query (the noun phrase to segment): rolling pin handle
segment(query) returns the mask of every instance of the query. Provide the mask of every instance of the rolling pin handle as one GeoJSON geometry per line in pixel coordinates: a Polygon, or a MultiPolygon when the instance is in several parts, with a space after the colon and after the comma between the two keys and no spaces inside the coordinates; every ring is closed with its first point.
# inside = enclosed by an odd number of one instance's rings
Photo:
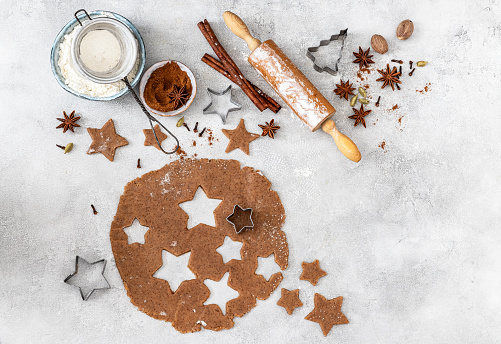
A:
{"type": "Polygon", "coordinates": [[[331,119],[327,119],[322,125],[323,131],[331,135],[333,138],[339,150],[349,159],[355,162],[359,162],[361,159],[361,155],[359,150],[355,143],[348,137],[337,130],[334,121],[331,119]]]}
{"type": "Polygon", "coordinates": [[[258,39],[254,38],[250,33],[248,28],[241,18],[235,14],[229,11],[223,13],[223,18],[228,28],[237,36],[242,39],[246,41],[248,46],[251,51],[253,51],[262,43],[258,39]]]}

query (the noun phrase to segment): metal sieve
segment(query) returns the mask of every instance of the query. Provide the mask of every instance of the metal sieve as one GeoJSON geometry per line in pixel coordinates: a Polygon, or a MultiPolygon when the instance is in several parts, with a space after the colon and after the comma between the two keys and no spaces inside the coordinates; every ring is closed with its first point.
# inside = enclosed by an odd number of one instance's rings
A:
{"type": "Polygon", "coordinates": [[[138,54],[138,44],[133,34],[126,25],[115,19],[107,17],[90,18],[86,10],[81,9],[74,13],[77,20],[81,27],[74,37],[71,48],[71,61],[75,70],[85,78],[100,84],[110,84],[120,80],[124,82],[149,120],[151,128],[160,150],[166,154],[173,154],[179,149],[179,139],[159,121],[150,114],[133,89],[126,76],[133,70],[138,54]],[[83,63],[80,57],[80,44],[83,38],[90,32],[95,30],[106,30],[115,36],[119,43],[121,52],[120,58],[117,64],[112,68],[104,72],[97,72],[90,69],[83,63]],[[176,143],[175,149],[171,151],[165,151],[161,146],[161,144],[154,129],[153,122],[155,122],[165,130],[170,135],[175,139],[176,143]],[[89,20],[82,23],[76,14],[83,11],[89,20]]]}

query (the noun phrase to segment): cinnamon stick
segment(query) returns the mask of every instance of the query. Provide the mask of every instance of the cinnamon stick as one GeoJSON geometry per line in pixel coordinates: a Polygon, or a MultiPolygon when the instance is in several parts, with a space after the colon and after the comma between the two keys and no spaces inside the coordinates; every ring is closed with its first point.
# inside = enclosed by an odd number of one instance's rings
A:
{"type": "Polygon", "coordinates": [[[255,90],[243,76],[241,72],[228,54],[221,45],[211,28],[207,20],[200,22],[197,25],[204,36],[223,65],[225,69],[232,77],[234,81],[251,100],[261,112],[267,108],[264,103],[264,100],[255,90]]]}
{"type": "MultiPolygon", "coordinates": [[[[230,80],[236,83],[236,82],[232,75],[225,70],[223,65],[220,61],[208,54],[206,54],[202,57],[202,61],[230,80]]],[[[275,100],[270,97],[255,85],[249,82],[250,84],[258,94],[264,98],[265,104],[272,112],[276,113],[282,108],[275,100]]]]}

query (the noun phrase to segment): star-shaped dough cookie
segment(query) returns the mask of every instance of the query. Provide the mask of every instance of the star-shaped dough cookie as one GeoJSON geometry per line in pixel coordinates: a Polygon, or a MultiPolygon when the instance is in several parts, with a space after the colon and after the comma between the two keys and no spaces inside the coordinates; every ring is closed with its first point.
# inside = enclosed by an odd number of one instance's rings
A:
{"type": "Polygon", "coordinates": [[[319,260],[318,259],[310,263],[302,262],[302,265],[303,271],[300,277],[300,280],[305,280],[309,281],[312,285],[316,286],[317,283],[319,279],[327,274],[325,271],[320,268],[319,264],[319,260]]]}
{"type": "Polygon", "coordinates": [[[260,137],[260,135],[251,133],[248,132],[245,127],[244,119],[241,119],[239,124],[235,130],[222,129],[223,134],[231,140],[229,142],[225,152],[228,153],[238,148],[244,152],[245,154],[249,155],[249,143],[256,139],[260,137]]]}
{"type": "Polygon", "coordinates": [[[290,291],[284,288],[282,288],[281,293],[282,291],[281,298],[278,300],[277,305],[284,307],[289,315],[293,314],[294,309],[302,306],[303,304],[300,299],[299,296],[299,289],[296,289],[292,291],[290,291]]]}
{"type": "Polygon", "coordinates": [[[315,292],[314,299],[315,308],[304,318],[307,320],[319,323],[325,337],[330,332],[331,328],[335,325],[344,324],[348,324],[349,322],[345,315],[341,312],[341,308],[343,300],[342,296],[332,299],[328,300],[323,296],[315,292]]]}
{"type": "MultiPolygon", "coordinates": [[[[159,147],[154,135],[152,129],[143,129],[143,132],[145,136],[144,146],[153,146],[159,150],[160,150],[160,147],[159,147]]],[[[153,127],[157,136],[158,140],[160,144],[167,138],[167,135],[161,131],[160,127],[158,124],[153,127]]]]}
{"type": "Polygon", "coordinates": [[[91,128],[86,128],[93,141],[88,149],[87,154],[102,153],[105,157],[111,161],[114,161],[115,150],[119,147],[127,145],[128,141],[124,138],[116,133],[113,121],[114,120],[110,119],[106,123],[101,129],[91,128]]]}

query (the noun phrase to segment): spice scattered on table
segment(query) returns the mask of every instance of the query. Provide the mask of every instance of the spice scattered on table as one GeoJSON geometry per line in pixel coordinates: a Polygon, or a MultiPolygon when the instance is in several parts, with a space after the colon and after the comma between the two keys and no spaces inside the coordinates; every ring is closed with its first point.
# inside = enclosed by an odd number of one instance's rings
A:
{"type": "Polygon", "coordinates": [[[139,157],[137,163],[137,168],[141,168],[140,159],[139,157]]]}
{"type": "Polygon", "coordinates": [[[94,215],[97,215],[98,214],[97,210],[96,210],[94,205],[92,204],[91,203],[91,207],[94,215]]]}
{"type": "Polygon", "coordinates": [[[411,59],[409,62],[409,69],[412,69],[413,67],[413,62],[411,59]]]}
{"type": "Polygon", "coordinates": [[[204,127],[202,131],[197,135],[200,137],[202,137],[206,129],[206,127],[204,127]]]}
{"type": "Polygon", "coordinates": [[[413,22],[409,19],[402,21],[398,26],[396,31],[396,35],[399,40],[405,40],[409,38],[412,35],[414,28],[413,22]]]}
{"type": "Polygon", "coordinates": [[[355,95],[350,101],[350,106],[353,106],[351,107],[355,106],[356,103],[358,98],[358,95],[355,95]]]}
{"type": "Polygon", "coordinates": [[[185,123],[183,123],[183,126],[189,131],[191,131],[187,124],[185,123]]]}
{"type": "Polygon", "coordinates": [[[261,136],[268,136],[274,139],[274,135],[279,128],[280,130],[280,126],[276,126],[274,123],[274,119],[270,119],[272,120],[268,123],[269,122],[265,122],[265,125],[257,125],[262,129],[262,133],[261,136]]]}
{"type": "Polygon", "coordinates": [[[353,120],[354,118],[355,122],[354,126],[356,126],[360,123],[362,123],[363,126],[366,127],[366,123],[364,117],[368,115],[373,110],[365,110],[363,106],[362,104],[359,110],[355,109],[357,108],[352,108],[354,115],[348,117],[353,120]]]}
{"type": "Polygon", "coordinates": [[[147,105],[152,109],[163,112],[168,112],[176,110],[185,104],[191,96],[192,92],[192,88],[191,80],[186,71],[183,71],[176,62],[168,62],[154,71],[153,71],[145,85],[144,94],[144,98],[147,105]]]}
{"type": "Polygon", "coordinates": [[[371,45],[374,51],[375,51],[380,54],[385,54],[388,50],[388,44],[385,38],[378,34],[376,34],[372,36],[371,41],[371,45]]]}
{"type": "Polygon", "coordinates": [[[194,133],[197,133],[198,131],[198,123],[197,121],[193,130],[194,133]]]}
{"type": "Polygon", "coordinates": [[[417,67],[423,67],[427,65],[429,63],[426,61],[418,61],[416,64],[417,67]]]}
{"type": "Polygon", "coordinates": [[[402,60],[392,59],[391,62],[402,64],[403,64],[403,61],[402,60]]]}
{"type": "Polygon", "coordinates": [[[368,68],[369,64],[373,64],[375,62],[370,58],[374,56],[373,55],[369,55],[370,51],[369,47],[365,52],[359,45],[359,53],[353,52],[356,58],[353,62],[353,63],[357,63],[359,64],[359,68],[362,69],[363,67],[368,68]]]}
{"type": "Polygon", "coordinates": [[[383,86],[382,84],[381,89],[385,88],[387,85],[391,86],[392,90],[394,90],[394,85],[396,84],[400,84],[401,82],[397,77],[401,74],[398,72],[396,67],[394,67],[390,70],[389,64],[387,64],[386,71],[382,69],[383,70],[377,70],[381,75],[381,77],[375,80],[378,81],[383,81],[383,86]]]}
{"type": "Polygon", "coordinates": [[[354,95],[353,91],[355,90],[355,89],[349,81],[344,82],[341,78],[340,83],[341,84],[336,84],[336,89],[334,89],[334,93],[339,96],[340,99],[344,98],[344,99],[348,100],[348,96],[350,95],[354,95]]]}
{"type": "Polygon", "coordinates": [[[377,107],[379,107],[380,103],[381,96],[379,96],[377,101],[375,105],[377,107]]]}
{"type": "Polygon", "coordinates": [[[176,124],[176,127],[181,127],[183,125],[184,121],[184,116],[181,118],[180,118],[176,124]]]}
{"type": "Polygon", "coordinates": [[[63,133],[64,133],[68,130],[74,132],[74,128],[76,127],[80,127],[80,125],[76,123],[81,117],[76,117],[75,115],[75,111],[72,111],[68,116],[64,110],[63,113],[64,118],[56,118],[62,123],[57,126],[56,129],[61,128],[63,128],[63,133]]]}
{"type": "Polygon", "coordinates": [[[409,76],[412,76],[415,70],[415,68],[413,68],[411,72],[410,71],[409,76]]]}

